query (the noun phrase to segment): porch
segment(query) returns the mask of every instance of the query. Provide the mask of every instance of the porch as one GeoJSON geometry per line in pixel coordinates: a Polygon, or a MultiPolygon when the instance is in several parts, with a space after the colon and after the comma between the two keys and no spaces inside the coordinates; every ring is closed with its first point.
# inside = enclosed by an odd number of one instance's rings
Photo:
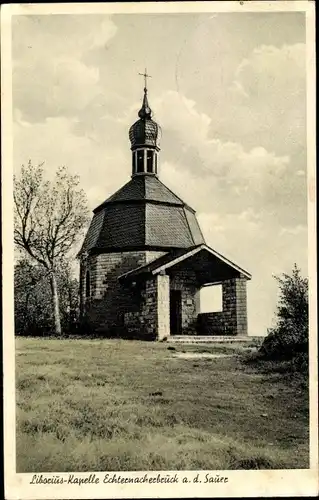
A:
{"type": "MultiPolygon", "coordinates": [[[[121,283],[142,290],[140,310],[134,314],[134,329],[143,328],[147,336],[159,340],[176,335],[212,335],[243,336],[247,335],[247,310],[246,283],[251,277],[249,273],[206,245],[202,245],[189,249],[171,252],[147,264],[129,272],[119,278],[121,283]],[[222,285],[222,297],[223,307],[221,312],[200,314],[200,291],[202,287],[216,284],[222,285]]],[[[127,328],[132,328],[132,314],[124,316],[124,321],[127,328]]]]}

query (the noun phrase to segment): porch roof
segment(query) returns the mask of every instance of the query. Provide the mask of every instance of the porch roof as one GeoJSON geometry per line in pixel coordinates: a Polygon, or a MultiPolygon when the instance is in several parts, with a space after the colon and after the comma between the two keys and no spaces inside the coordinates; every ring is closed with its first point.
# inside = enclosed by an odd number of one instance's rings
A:
{"type": "Polygon", "coordinates": [[[213,249],[206,245],[202,244],[186,249],[178,249],[170,252],[142,266],[136,268],[120,276],[118,280],[129,282],[147,279],[148,277],[163,273],[171,274],[175,271],[189,269],[195,272],[198,281],[201,286],[220,282],[224,280],[238,277],[242,277],[250,280],[252,275],[213,249]]]}

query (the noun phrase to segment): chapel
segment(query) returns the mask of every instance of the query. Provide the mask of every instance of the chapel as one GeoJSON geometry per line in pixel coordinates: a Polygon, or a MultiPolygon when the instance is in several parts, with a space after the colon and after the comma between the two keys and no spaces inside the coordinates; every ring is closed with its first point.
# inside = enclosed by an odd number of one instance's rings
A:
{"type": "Polygon", "coordinates": [[[93,217],[79,254],[80,264],[80,307],[82,319],[90,330],[100,335],[151,340],[165,340],[171,335],[220,335],[247,336],[247,304],[246,283],[252,278],[249,273],[206,244],[196,216],[196,211],[161,182],[159,160],[161,128],[152,118],[152,112],[148,100],[148,92],[145,84],[142,106],[138,113],[138,119],[129,129],[132,159],[132,176],[128,182],[94,209],[93,217]],[[208,285],[222,285],[222,311],[200,314],[200,289],[208,285]]]}

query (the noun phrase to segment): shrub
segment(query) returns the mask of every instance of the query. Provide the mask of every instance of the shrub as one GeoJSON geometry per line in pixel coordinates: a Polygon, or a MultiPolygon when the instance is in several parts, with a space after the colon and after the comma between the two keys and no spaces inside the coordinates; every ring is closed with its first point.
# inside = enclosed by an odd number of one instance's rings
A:
{"type": "Polygon", "coordinates": [[[308,357],[308,279],[301,276],[300,270],[295,263],[291,275],[284,274],[280,277],[275,277],[279,285],[279,300],[277,308],[276,326],[268,330],[268,334],[258,352],[265,358],[272,359],[291,359],[297,355],[302,367],[304,366],[308,357]]]}

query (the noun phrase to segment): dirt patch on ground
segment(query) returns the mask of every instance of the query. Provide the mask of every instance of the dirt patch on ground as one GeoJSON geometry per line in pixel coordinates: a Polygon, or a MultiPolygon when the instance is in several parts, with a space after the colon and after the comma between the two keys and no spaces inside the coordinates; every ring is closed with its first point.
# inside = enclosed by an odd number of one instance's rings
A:
{"type": "Polygon", "coordinates": [[[206,353],[186,352],[181,352],[173,355],[175,357],[176,357],[184,359],[189,359],[210,358],[219,358],[232,357],[236,354],[230,354],[214,353],[216,354],[210,353],[206,353]]]}

